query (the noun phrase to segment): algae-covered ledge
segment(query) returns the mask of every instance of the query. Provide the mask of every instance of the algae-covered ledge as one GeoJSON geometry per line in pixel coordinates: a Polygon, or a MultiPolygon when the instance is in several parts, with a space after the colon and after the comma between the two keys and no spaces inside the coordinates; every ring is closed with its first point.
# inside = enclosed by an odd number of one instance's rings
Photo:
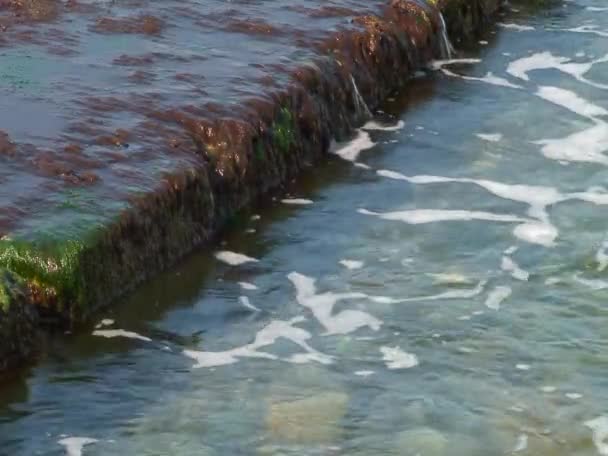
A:
{"type": "Polygon", "coordinates": [[[442,11],[449,31],[455,41],[475,36],[498,9],[501,0],[390,0],[379,14],[354,17],[352,28],[339,31],[315,44],[316,56],[310,62],[292,67],[287,82],[279,87],[270,87],[264,97],[252,97],[230,110],[230,115],[198,116],[196,109],[183,111],[167,110],[150,115],[151,126],[179,132],[177,139],[171,138],[171,147],[186,151],[190,156],[169,172],[161,170],[153,177],[157,182],[132,195],[123,204],[103,206],[103,201],[76,194],[41,211],[38,216],[47,221],[41,230],[22,228],[0,236],[0,331],[5,342],[0,353],[0,370],[13,366],[29,356],[36,345],[36,334],[42,320],[71,325],[85,320],[97,309],[110,303],[153,275],[169,267],[194,249],[210,241],[231,217],[271,190],[279,188],[297,175],[300,170],[318,161],[327,153],[332,140],[346,137],[366,119],[360,105],[360,97],[372,108],[378,106],[391,92],[407,83],[408,78],[425,63],[439,55],[441,49],[442,11]],[[62,211],[79,214],[62,222],[62,211]]]}

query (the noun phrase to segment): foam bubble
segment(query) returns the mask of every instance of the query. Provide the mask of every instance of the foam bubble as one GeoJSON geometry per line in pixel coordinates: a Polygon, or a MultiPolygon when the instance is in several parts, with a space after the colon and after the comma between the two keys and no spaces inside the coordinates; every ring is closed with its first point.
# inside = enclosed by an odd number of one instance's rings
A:
{"type": "Polygon", "coordinates": [[[196,362],[192,368],[207,368],[228,365],[235,363],[241,358],[258,358],[272,360],[278,360],[278,356],[259,350],[272,345],[279,339],[283,338],[291,341],[304,350],[306,357],[293,355],[285,360],[286,361],[300,364],[304,362],[313,361],[328,365],[332,362],[332,358],[312,348],[307,342],[312,336],[309,332],[295,325],[305,320],[301,317],[297,317],[289,321],[273,320],[257,333],[253,342],[245,345],[228,350],[216,352],[191,350],[184,350],[183,354],[196,362]]]}
{"type": "Polygon", "coordinates": [[[507,286],[496,286],[493,290],[489,292],[485,302],[485,306],[493,310],[499,310],[501,305],[503,301],[509,297],[512,293],[512,289],[507,286]]]}
{"type": "MultiPolygon", "coordinates": [[[[385,177],[417,184],[452,183],[464,183],[476,185],[501,198],[524,203],[529,205],[528,214],[538,220],[531,220],[519,219],[523,223],[514,229],[514,235],[524,241],[549,247],[553,246],[558,233],[557,228],[551,224],[546,210],[547,206],[571,199],[578,199],[605,204],[608,200],[604,194],[599,195],[586,192],[562,195],[557,189],[552,187],[523,185],[519,184],[508,184],[484,179],[454,178],[421,175],[413,176],[407,176],[400,173],[388,170],[378,170],[378,175],[385,177]]],[[[374,214],[369,211],[360,210],[361,213],[374,214]]],[[[510,219],[509,221],[517,222],[517,220],[510,219]]]]}
{"type": "Polygon", "coordinates": [[[528,281],[529,277],[529,273],[521,268],[519,266],[511,257],[507,256],[502,256],[501,268],[502,270],[509,273],[514,278],[518,280],[524,281],[528,281]]]}
{"type": "Polygon", "coordinates": [[[530,370],[531,366],[527,364],[518,364],[514,367],[516,367],[516,369],[525,371],[530,370]]]}
{"type": "Polygon", "coordinates": [[[299,304],[309,309],[326,331],[326,335],[343,334],[348,334],[362,328],[367,327],[375,331],[379,330],[382,322],[366,312],[351,309],[343,310],[334,314],[333,309],[336,304],[341,301],[348,300],[366,298],[368,296],[362,293],[337,293],[329,292],[318,294],[316,288],[316,280],[296,272],[288,273],[288,278],[292,283],[296,289],[296,298],[299,304]]]}
{"type": "Polygon", "coordinates": [[[83,437],[68,437],[62,439],[58,441],[59,444],[65,447],[66,452],[66,456],[82,456],[82,452],[84,447],[92,444],[98,442],[98,440],[93,438],[83,437]]]}
{"type": "Polygon", "coordinates": [[[243,306],[244,307],[250,310],[255,312],[259,312],[261,310],[260,309],[252,304],[251,305],[250,299],[246,296],[239,296],[239,301],[243,306]]]}
{"type": "Polygon", "coordinates": [[[445,75],[462,79],[468,81],[473,81],[480,82],[496,86],[517,89],[521,89],[522,87],[518,85],[512,83],[506,79],[495,75],[491,72],[488,72],[485,76],[481,77],[477,77],[461,75],[453,72],[444,68],[440,70],[445,74],[445,75]]]}
{"type": "Polygon", "coordinates": [[[368,377],[375,374],[375,371],[371,370],[360,370],[362,371],[357,371],[353,374],[357,375],[355,376],[368,377]]]}
{"type": "Polygon", "coordinates": [[[254,263],[260,261],[256,259],[239,253],[228,251],[221,251],[215,253],[215,257],[220,261],[232,266],[236,266],[241,265],[247,263],[254,263]]]}
{"type": "Polygon", "coordinates": [[[361,261],[344,259],[339,261],[340,264],[346,268],[350,270],[353,270],[360,269],[364,266],[364,262],[361,261]]]}
{"type": "Polygon", "coordinates": [[[545,100],[565,108],[581,116],[593,119],[595,117],[608,115],[608,110],[589,102],[573,92],[562,88],[547,86],[540,86],[536,93],[536,95],[545,100]]]}
{"type": "Polygon", "coordinates": [[[356,137],[350,141],[345,143],[337,143],[333,144],[329,151],[347,161],[356,162],[359,156],[362,151],[370,149],[375,146],[375,144],[368,133],[362,130],[359,130],[356,137]]]}
{"type": "Polygon", "coordinates": [[[290,199],[284,199],[280,201],[284,204],[291,205],[309,205],[314,203],[313,201],[309,199],[297,198],[292,198],[290,199]]]}
{"type": "Polygon", "coordinates": [[[547,247],[553,247],[555,244],[555,240],[559,233],[556,227],[550,223],[536,222],[527,222],[515,227],[513,231],[514,236],[526,242],[541,245],[547,247]]]}
{"type": "Polygon", "coordinates": [[[430,63],[430,69],[437,70],[442,69],[443,67],[455,64],[476,64],[481,62],[481,59],[473,58],[465,58],[461,59],[456,59],[436,60],[430,63]]]}
{"type": "Polygon", "coordinates": [[[518,438],[515,447],[513,448],[512,453],[516,453],[524,451],[528,448],[528,436],[525,434],[521,434],[518,438]]]}
{"type": "Polygon", "coordinates": [[[97,329],[93,331],[92,335],[95,336],[107,338],[115,338],[119,337],[139,340],[151,343],[152,339],[141,335],[135,332],[119,329],[105,330],[97,329]]]}
{"type": "Polygon", "coordinates": [[[400,120],[394,125],[384,125],[379,123],[375,121],[370,121],[365,124],[361,129],[367,130],[390,131],[398,131],[404,128],[405,124],[404,120],[400,120]]]}
{"type": "Polygon", "coordinates": [[[604,271],[608,265],[608,252],[607,254],[608,246],[608,240],[605,240],[600,248],[597,252],[595,257],[598,264],[597,269],[600,272],[604,271]]]}
{"type": "Polygon", "coordinates": [[[583,395],[579,393],[566,393],[565,396],[566,397],[572,400],[577,400],[583,398],[583,395]]]}
{"type": "Polygon", "coordinates": [[[499,133],[496,133],[488,134],[479,133],[475,135],[481,139],[490,142],[498,142],[502,140],[503,136],[503,135],[499,133]]]}
{"type": "Polygon", "coordinates": [[[405,352],[398,347],[381,346],[380,351],[383,355],[383,360],[385,362],[388,369],[408,369],[419,365],[419,360],[415,354],[405,352]]]}
{"type": "Polygon", "coordinates": [[[532,26],[523,25],[512,23],[502,23],[498,22],[497,25],[503,28],[512,30],[520,32],[527,31],[532,31],[536,29],[532,26]]]}
{"type": "Polygon", "coordinates": [[[592,435],[593,442],[598,452],[601,456],[608,456],[608,443],[605,441],[608,437],[608,417],[604,416],[601,416],[591,420],[584,422],[585,426],[592,430],[593,436],[592,435]]]}
{"type": "Polygon", "coordinates": [[[552,393],[556,391],[557,389],[556,387],[551,385],[546,385],[548,386],[543,386],[539,389],[544,393],[552,393]]]}
{"type": "Polygon", "coordinates": [[[259,288],[254,284],[246,282],[238,282],[239,286],[244,290],[253,291],[251,290],[256,290],[259,288]]]}
{"type": "Polygon", "coordinates": [[[97,329],[108,326],[111,326],[116,322],[112,319],[103,319],[94,327],[97,329]]]}
{"type": "Polygon", "coordinates": [[[381,213],[374,212],[364,209],[359,209],[358,212],[365,215],[373,215],[385,220],[396,221],[401,221],[412,225],[449,221],[471,221],[476,220],[502,222],[525,222],[525,220],[517,216],[506,214],[499,214],[487,212],[462,210],[450,210],[428,209],[409,210],[381,213]]]}
{"type": "MultiPolygon", "coordinates": [[[[608,55],[602,57],[593,61],[584,63],[575,63],[566,57],[555,56],[550,52],[537,53],[514,61],[510,63],[506,72],[523,80],[529,81],[528,73],[535,70],[554,69],[570,75],[579,81],[597,88],[607,89],[608,86],[596,83],[585,78],[585,74],[589,72],[595,64],[602,63],[608,61],[608,55]]],[[[569,31],[576,31],[573,28],[569,31]]]]}
{"type": "Polygon", "coordinates": [[[582,277],[578,273],[573,276],[575,281],[583,285],[584,285],[593,290],[596,291],[602,290],[608,288],[608,282],[600,279],[586,279],[582,277]]]}
{"type": "Polygon", "coordinates": [[[595,163],[604,165],[608,165],[608,158],[604,154],[608,149],[608,124],[601,122],[591,127],[574,133],[562,138],[552,139],[544,139],[533,142],[541,146],[541,153],[547,158],[559,161],[572,162],[580,162],[595,163]]]}

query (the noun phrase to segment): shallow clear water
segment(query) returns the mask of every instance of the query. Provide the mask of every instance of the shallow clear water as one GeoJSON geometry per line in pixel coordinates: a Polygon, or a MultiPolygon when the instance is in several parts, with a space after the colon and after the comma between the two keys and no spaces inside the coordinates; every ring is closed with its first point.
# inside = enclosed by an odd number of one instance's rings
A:
{"type": "Polygon", "coordinates": [[[608,12],[599,1],[575,0],[535,13],[511,11],[481,45],[464,56],[481,59],[480,63],[439,65],[390,101],[377,122],[388,129],[369,128],[345,148],[374,143],[375,147],[361,151],[356,164],[336,157],[312,171],[291,189],[290,200],[278,200],[242,217],[224,238],[220,254],[198,253],[105,314],[100,327],[50,342],[46,354],[28,373],[0,390],[0,454],[13,455],[138,455],[332,454],[349,455],[608,455],[605,440],[608,430],[608,277],[607,193],[608,137],[608,78],[603,58],[608,52],[608,12]]]}

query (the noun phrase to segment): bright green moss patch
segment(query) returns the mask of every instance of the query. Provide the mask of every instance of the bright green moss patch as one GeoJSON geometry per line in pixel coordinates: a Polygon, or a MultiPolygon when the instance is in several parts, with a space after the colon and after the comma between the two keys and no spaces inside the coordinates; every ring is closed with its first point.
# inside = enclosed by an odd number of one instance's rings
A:
{"type": "Polygon", "coordinates": [[[36,297],[40,304],[53,307],[60,312],[67,310],[68,303],[79,304],[85,304],[84,285],[79,268],[80,257],[84,247],[84,243],[77,241],[54,242],[50,240],[35,242],[4,240],[0,242],[0,266],[9,269],[29,282],[32,288],[40,294],[36,297]]]}

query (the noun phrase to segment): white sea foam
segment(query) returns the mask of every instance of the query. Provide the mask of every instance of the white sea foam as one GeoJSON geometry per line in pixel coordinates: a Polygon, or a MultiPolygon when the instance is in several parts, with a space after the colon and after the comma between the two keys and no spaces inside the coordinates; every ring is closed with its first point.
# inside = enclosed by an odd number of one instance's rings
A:
{"type": "Polygon", "coordinates": [[[490,142],[498,142],[502,140],[503,136],[503,135],[499,133],[495,133],[489,134],[478,133],[476,136],[481,139],[490,142]]]}
{"type": "Polygon", "coordinates": [[[441,72],[448,76],[463,79],[463,80],[480,82],[496,86],[511,88],[516,89],[521,89],[522,87],[511,82],[504,78],[495,75],[491,72],[488,72],[485,76],[481,77],[477,77],[462,75],[456,73],[452,71],[442,67],[441,72]]]}
{"type": "Polygon", "coordinates": [[[426,295],[404,298],[393,298],[385,296],[369,296],[368,298],[373,302],[381,304],[396,304],[408,302],[433,301],[440,300],[463,299],[469,299],[482,293],[487,282],[484,280],[477,283],[474,288],[466,289],[461,289],[451,290],[431,295],[426,295]]]}
{"type": "Polygon", "coordinates": [[[568,57],[554,56],[551,52],[547,52],[538,53],[515,60],[508,65],[507,72],[513,76],[528,81],[529,79],[528,73],[537,70],[555,69],[564,73],[568,74],[581,82],[597,88],[608,89],[608,85],[599,84],[585,78],[585,74],[589,72],[595,64],[608,62],[608,54],[602,57],[589,62],[581,63],[572,62],[568,57]]]}
{"type": "Polygon", "coordinates": [[[597,252],[595,258],[598,264],[597,269],[600,272],[604,271],[608,265],[608,252],[607,254],[608,246],[608,240],[605,240],[597,252]]]}
{"type": "Polygon", "coordinates": [[[512,453],[516,453],[524,451],[528,448],[528,436],[525,434],[521,434],[518,438],[515,446],[512,451],[512,453]]]}
{"type": "Polygon", "coordinates": [[[250,299],[246,296],[239,296],[239,301],[243,307],[247,308],[247,309],[255,312],[259,312],[261,310],[260,309],[252,304],[251,305],[250,299]]]}
{"type": "Polygon", "coordinates": [[[473,280],[469,277],[461,273],[457,272],[446,272],[442,273],[427,273],[427,275],[433,278],[434,284],[453,284],[464,285],[473,283],[473,280]]]}
{"type": "Polygon", "coordinates": [[[375,374],[375,371],[371,370],[362,370],[360,371],[356,371],[354,374],[358,376],[365,377],[367,377],[375,374]]]}
{"type": "Polygon", "coordinates": [[[430,63],[430,68],[434,70],[438,70],[443,68],[443,67],[455,64],[476,64],[481,62],[481,59],[473,58],[464,58],[462,59],[454,59],[440,60],[436,60],[430,63]]]}
{"type": "Polygon", "coordinates": [[[498,286],[489,292],[485,302],[485,306],[493,310],[499,310],[501,305],[503,301],[509,297],[512,293],[511,287],[505,286],[498,286]]]}
{"type": "Polygon", "coordinates": [[[253,291],[251,290],[256,290],[259,288],[254,284],[246,282],[239,282],[239,286],[244,290],[253,291]]]}
{"type": "MultiPolygon", "coordinates": [[[[415,184],[462,183],[477,185],[496,196],[501,198],[526,204],[529,206],[527,213],[534,220],[501,220],[503,221],[522,222],[512,231],[516,237],[527,242],[551,247],[559,234],[557,228],[551,224],[547,211],[547,207],[562,202],[572,200],[579,200],[598,205],[608,205],[608,192],[592,189],[582,192],[561,194],[556,188],[544,186],[533,186],[517,184],[507,184],[483,179],[455,178],[423,175],[409,176],[390,170],[378,170],[377,175],[393,179],[406,181],[415,184]]],[[[410,223],[414,223],[414,214],[390,213],[391,219],[398,219],[407,218],[410,223]]],[[[360,213],[380,215],[366,210],[360,210],[360,213]]],[[[390,217],[385,215],[383,218],[390,217]]]]}
{"type": "Polygon", "coordinates": [[[541,245],[547,247],[553,247],[555,244],[555,240],[559,233],[557,228],[549,222],[535,222],[533,221],[524,223],[515,227],[513,231],[514,236],[521,240],[529,243],[541,245]]]}
{"type": "Polygon", "coordinates": [[[259,350],[273,345],[279,339],[283,338],[291,341],[299,347],[304,350],[306,357],[292,355],[284,361],[299,363],[313,361],[328,365],[332,362],[332,358],[312,348],[307,342],[312,336],[309,332],[294,325],[305,321],[304,317],[297,317],[289,321],[273,320],[257,333],[253,342],[245,345],[228,350],[216,352],[191,350],[184,350],[183,354],[196,362],[192,368],[199,368],[223,366],[235,363],[241,358],[260,358],[272,360],[278,360],[278,356],[259,350]]]}
{"type": "Polygon", "coordinates": [[[82,456],[83,448],[88,445],[98,442],[98,440],[93,438],[83,437],[68,437],[62,439],[58,441],[59,444],[65,447],[66,456],[82,456]]]}
{"type": "Polygon", "coordinates": [[[119,337],[139,340],[151,343],[152,339],[141,335],[135,332],[123,330],[124,329],[113,329],[109,330],[97,329],[93,331],[92,335],[95,336],[107,338],[119,338],[119,337]]]}
{"type": "Polygon", "coordinates": [[[408,369],[419,365],[418,357],[414,354],[408,353],[397,347],[383,346],[379,348],[388,369],[408,369]]]}
{"type": "Polygon", "coordinates": [[[597,25],[582,25],[582,26],[566,29],[564,31],[568,32],[588,34],[591,34],[603,37],[608,37],[608,31],[598,29],[597,25]]]}
{"type": "Polygon", "coordinates": [[[492,213],[488,212],[463,210],[420,209],[388,212],[382,213],[374,212],[364,209],[359,209],[358,212],[362,214],[376,216],[382,219],[392,221],[399,221],[413,225],[437,222],[454,221],[471,221],[476,220],[500,222],[525,222],[525,219],[513,215],[492,213]]]}
{"type": "Polygon", "coordinates": [[[365,130],[390,131],[397,131],[403,129],[406,123],[403,120],[399,120],[396,124],[392,125],[387,125],[381,124],[376,121],[369,121],[361,128],[365,130]]]}
{"type": "Polygon", "coordinates": [[[340,264],[346,268],[350,270],[354,270],[362,268],[364,266],[364,262],[356,260],[352,260],[344,259],[339,261],[340,264]]]}
{"type": "Polygon", "coordinates": [[[604,416],[601,416],[594,419],[585,422],[584,425],[590,429],[591,429],[593,442],[599,455],[604,456],[608,456],[608,444],[606,441],[608,438],[608,417],[604,416]]]}
{"type": "Polygon", "coordinates": [[[565,396],[566,397],[569,399],[573,400],[577,400],[583,398],[583,395],[579,393],[566,393],[565,396]]]}
{"type": "Polygon", "coordinates": [[[604,154],[608,149],[608,124],[600,122],[584,130],[576,132],[563,138],[553,139],[544,139],[533,142],[542,146],[541,151],[544,156],[550,159],[568,162],[584,162],[601,164],[608,166],[608,158],[604,154]]]}
{"type": "Polygon", "coordinates": [[[573,276],[575,281],[595,291],[602,290],[608,288],[608,282],[600,279],[586,279],[582,277],[578,273],[573,276]]]}
{"type": "Polygon", "coordinates": [[[97,329],[108,326],[111,326],[116,322],[112,319],[103,319],[94,327],[97,329]]]}
{"type": "Polygon", "coordinates": [[[290,198],[288,199],[284,199],[280,201],[284,204],[291,205],[309,205],[314,203],[313,201],[309,199],[297,198],[290,198]]]}
{"type": "Polygon", "coordinates": [[[375,146],[375,144],[368,133],[362,130],[359,130],[356,137],[350,141],[343,143],[334,143],[330,149],[330,152],[338,156],[347,161],[356,162],[359,156],[362,151],[370,149],[375,146]]]}
{"type": "Polygon", "coordinates": [[[524,281],[528,281],[529,277],[529,273],[521,268],[511,257],[507,256],[502,256],[501,269],[510,274],[514,278],[518,280],[524,281]]]}
{"type": "Polygon", "coordinates": [[[547,86],[540,86],[536,94],[539,97],[550,102],[563,107],[579,115],[593,119],[599,116],[603,116],[608,115],[608,111],[601,107],[593,104],[579,96],[573,92],[562,88],[547,86]]]}
{"type": "Polygon", "coordinates": [[[503,28],[521,32],[526,31],[532,31],[536,29],[532,26],[523,25],[512,23],[500,23],[500,21],[497,25],[503,28]]]}
{"type": "Polygon", "coordinates": [[[232,266],[236,266],[241,265],[247,263],[253,263],[258,262],[258,260],[243,254],[238,253],[229,251],[221,251],[215,253],[215,257],[220,261],[232,266]]]}
{"type": "Polygon", "coordinates": [[[317,293],[316,284],[315,279],[296,272],[288,273],[288,278],[292,283],[296,289],[296,298],[299,304],[309,309],[326,331],[326,335],[343,334],[348,334],[366,326],[376,332],[381,327],[382,322],[368,313],[358,310],[347,309],[334,313],[333,311],[334,307],[338,302],[347,300],[367,298],[367,295],[362,293],[335,293],[331,292],[317,293]]]}

